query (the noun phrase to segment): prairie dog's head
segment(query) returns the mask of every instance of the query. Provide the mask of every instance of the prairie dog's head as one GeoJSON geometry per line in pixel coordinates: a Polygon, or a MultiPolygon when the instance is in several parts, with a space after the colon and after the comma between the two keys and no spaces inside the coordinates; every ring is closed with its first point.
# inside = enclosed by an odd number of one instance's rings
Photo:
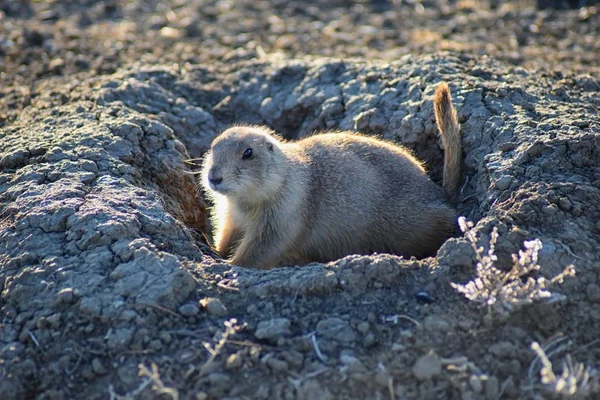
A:
{"type": "Polygon", "coordinates": [[[279,172],[283,159],[283,155],[280,149],[280,144],[268,128],[251,126],[236,126],[226,130],[212,141],[210,152],[205,156],[202,172],[202,183],[205,189],[232,198],[255,200],[269,198],[271,193],[279,188],[283,178],[279,172]]]}

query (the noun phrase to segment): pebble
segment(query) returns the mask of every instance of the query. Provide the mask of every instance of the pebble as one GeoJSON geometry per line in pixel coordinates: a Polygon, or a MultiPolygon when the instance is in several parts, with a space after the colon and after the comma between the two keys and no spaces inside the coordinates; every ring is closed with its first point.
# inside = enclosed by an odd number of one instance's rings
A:
{"type": "Polygon", "coordinates": [[[284,373],[288,371],[289,367],[288,363],[285,361],[274,358],[270,358],[266,360],[266,364],[274,371],[276,372],[280,372],[284,373]]]}
{"type": "Polygon", "coordinates": [[[565,211],[569,211],[572,207],[572,203],[567,198],[563,197],[559,199],[559,206],[561,209],[565,211]]]}
{"type": "Polygon", "coordinates": [[[379,368],[376,373],[375,376],[375,381],[379,386],[383,388],[387,388],[389,384],[390,376],[389,372],[385,369],[379,368]]]}
{"type": "Polygon", "coordinates": [[[362,344],[365,348],[369,348],[375,345],[377,342],[376,336],[372,333],[368,333],[363,339],[362,344]]]}
{"type": "Polygon", "coordinates": [[[256,329],[255,333],[255,337],[261,340],[263,339],[276,341],[278,338],[286,336],[290,334],[290,330],[291,322],[286,318],[275,318],[273,319],[259,322],[256,329]]]}
{"type": "Polygon", "coordinates": [[[478,394],[482,392],[483,388],[483,385],[482,380],[480,376],[472,375],[471,375],[469,379],[469,383],[474,392],[478,394]]]}
{"type": "Polygon", "coordinates": [[[425,291],[420,291],[415,294],[415,296],[417,301],[427,304],[431,304],[435,302],[435,298],[425,291]]]}
{"type": "Polygon", "coordinates": [[[425,329],[433,331],[442,332],[447,332],[450,328],[450,324],[445,320],[435,315],[431,315],[426,317],[423,322],[425,329]]]}
{"type": "Polygon", "coordinates": [[[412,369],[412,373],[418,380],[423,381],[437,376],[441,373],[442,367],[441,361],[438,355],[432,350],[427,354],[419,358],[415,363],[412,369]]]}
{"type": "Polygon", "coordinates": [[[105,375],[107,372],[106,368],[103,365],[100,359],[98,358],[94,358],[92,362],[92,369],[95,374],[100,375],[105,375]]]}
{"type": "Polygon", "coordinates": [[[158,351],[163,348],[163,345],[161,341],[157,339],[150,341],[149,346],[152,350],[158,351]]]}
{"type": "Polygon", "coordinates": [[[223,304],[220,299],[216,298],[205,298],[200,301],[200,304],[209,314],[217,316],[224,316],[227,312],[227,308],[223,304]]]}
{"type": "Polygon", "coordinates": [[[222,387],[227,386],[230,382],[230,378],[227,374],[216,372],[212,372],[214,373],[211,373],[207,376],[209,383],[211,386],[222,387]]]}
{"type": "Polygon", "coordinates": [[[57,304],[72,304],[75,298],[74,293],[72,288],[65,288],[58,292],[56,300],[57,304]]]}
{"type": "Polygon", "coordinates": [[[316,327],[316,331],[319,336],[327,338],[346,343],[349,343],[355,340],[355,334],[348,322],[340,318],[334,317],[322,320],[318,322],[316,327]]]}
{"type": "Polygon", "coordinates": [[[516,350],[515,346],[510,342],[505,341],[501,341],[494,344],[489,348],[489,352],[494,355],[501,358],[508,358],[512,357],[516,350]]]}
{"type": "Polygon", "coordinates": [[[357,325],[357,329],[360,333],[364,334],[368,332],[370,326],[368,322],[362,322],[357,325]]]}
{"type": "Polygon", "coordinates": [[[505,152],[515,149],[517,146],[518,148],[518,144],[514,142],[507,142],[503,143],[500,143],[498,147],[500,151],[505,152]]]}
{"type": "Polygon", "coordinates": [[[344,353],[340,355],[340,361],[347,369],[348,373],[359,373],[365,371],[364,365],[358,358],[351,354],[344,353]]]}
{"type": "Polygon", "coordinates": [[[281,358],[288,362],[288,363],[292,368],[297,369],[301,368],[303,364],[304,360],[304,356],[303,354],[299,352],[294,350],[289,350],[291,351],[285,351],[281,353],[281,358]]]}
{"type": "Polygon", "coordinates": [[[188,303],[181,306],[180,306],[178,310],[181,315],[188,317],[194,316],[198,314],[199,312],[199,308],[196,304],[190,303],[188,303]]]}
{"type": "Polygon", "coordinates": [[[496,179],[495,185],[498,190],[505,190],[509,188],[511,184],[513,179],[512,176],[508,175],[502,175],[497,181],[496,179]]]}
{"type": "Polygon", "coordinates": [[[115,330],[114,330],[112,334],[108,337],[107,344],[108,348],[113,349],[123,349],[129,346],[132,340],[134,333],[134,329],[126,328],[120,328],[115,330]]]}
{"type": "Polygon", "coordinates": [[[239,352],[229,355],[228,357],[225,364],[225,368],[228,370],[233,370],[239,368],[242,364],[243,360],[242,356],[239,352]]]}

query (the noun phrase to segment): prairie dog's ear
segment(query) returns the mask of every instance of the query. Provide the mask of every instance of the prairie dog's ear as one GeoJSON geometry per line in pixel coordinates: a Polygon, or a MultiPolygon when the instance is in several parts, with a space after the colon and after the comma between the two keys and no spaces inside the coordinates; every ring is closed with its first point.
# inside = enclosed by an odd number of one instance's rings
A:
{"type": "Polygon", "coordinates": [[[269,151],[272,152],[273,152],[273,143],[268,140],[266,142],[266,146],[269,151]]]}

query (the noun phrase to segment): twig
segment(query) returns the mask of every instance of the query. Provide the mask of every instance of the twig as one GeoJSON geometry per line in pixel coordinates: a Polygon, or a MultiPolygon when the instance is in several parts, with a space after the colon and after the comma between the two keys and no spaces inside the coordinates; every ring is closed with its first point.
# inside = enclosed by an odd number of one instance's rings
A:
{"type": "Polygon", "coordinates": [[[413,323],[417,326],[421,326],[421,322],[420,324],[418,321],[407,315],[395,315],[399,318],[407,320],[413,323]]]}
{"type": "Polygon", "coordinates": [[[28,328],[27,333],[36,346],[36,347],[41,348],[41,346],[38,340],[34,334],[33,334],[28,328]]]}
{"type": "Polygon", "coordinates": [[[134,400],[134,397],[140,394],[152,381],[151,379],[146,379],[134,390],[123,395],[120,395],[114,391],[114,388],[112,384],[108,385],[109,400],[134,400]]]}
{"type": "Polygon", "coordinates": [[[153,390],[157,392],[158,395],[164,394],[170,396],[172,400],[179,400],[179,394],[177,389],[173,388],[166,387],[160,378],[157,365],[153,362],[151,365],[152,370],[151,371],[143,364],[139,364],[139,376],[147,376],[153,384],[153,390]]]}
{"type": "Polygon", "coordinates": [[[560,244],[567,252],[567,253],[573,257],[582,260],[586,260],[582,257],[577,255],[571,250],[569,246],[557,240],[556,242],[560,244]]]}
{"type": "Polygon", "coordinates": [[[328,371],[328,368],[323,368],[312,372],[305,375],[307,379],[308,378],[313,378],[317,376],[322,374],[323,373],[328,371]]]}
{"type": "Polygon", "coordinates": [[[316,338],[316,334],[313,332],[310,336],[314,351],[317,356],[323,363],[327,363],[327,357],[322,353],[320,349],[316,338]]]}
{"type": "Polygon", "coordinates": [[[224,324],[226,328],[220,340],[216,344],[213,349],[208,342],[204,342],[203,345],[207,350],[210,354],[209,358],[201,367],[199,372],[199,376],[201,377],[208,373],[217,356],[219,355],[222,349],[227,342],[230,335],[234,334],[238,330],[244,326],[237,328],[233,325],[237,323],[237,319],[230,319],[229,321],[225,321],[224,324]]]}
{"type": "Polygon", "coordinates": [[[221,282],[218,282],[217,285],[218,287],[229,290],[239,292],[240,290],[239,288],[231,286],[229,286],[221,282]]]}
{"type": "Polygon", "coordinates": [[[390,395],[390,399],[393,400],[395,400],[395,393],[393,385],[393,378],[390,376],[388,379],[388,387],[390,395]]]}

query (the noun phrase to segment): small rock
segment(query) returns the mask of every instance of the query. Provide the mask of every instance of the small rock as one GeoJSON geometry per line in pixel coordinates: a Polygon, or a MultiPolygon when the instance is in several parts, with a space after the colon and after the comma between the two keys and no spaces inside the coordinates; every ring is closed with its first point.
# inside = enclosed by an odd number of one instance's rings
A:
{"type": "Polygon", "coordinates": [[[413,332],[407,329],[406,330],[402,330],[400,333],[400,337],[404,338],[405,339],[409,339],[413,338],[414,335],[413,332]]]}
{"type": "Polygon", "coordinates": [[[92,369],[95,374],[100,375],[105,375],[107,372],[106,368],[105,368],[99,358],[94,358],[92,362],[92,369]]]}
{"type": "Polygon", "coordinates": [[[200,304],[209,314],[217,316],[224,316],[227,312],[227,308],[223,304],[220,299],[216,298],[205,298],[200,301],[200,304]]]}
{"type": "Polygon", "coordinates": [[[392,346],[391,350],[394,351],[402,351],[406,350],[407,346],[401,343],[396,342],[392,344],[392,346]]]}
{"type": "Polygon", "coordinates": [[[288,362],[291,368],[298,369],[302,367],[304,360],[304,356],[303,354],[299,352],[294,350],[289,350],[291,351],[285,351],[280,354],[281,358],[288,362]]]}
{"type": "Polygon", "coordinates": [[[115,330],[109,337],[107,341],[107,346],[111,349],[123,349],[127,347],[131,343],[134,333],[134,329],[125,328],[121,328],[115,330]]]}
{"type": "Polygon", "coordinates": [[[498,190],[505,190],[509,188],[511,184],[513,179],[512,176],[508,175],[502,175],[497,181],[496,179],[495,185],[498,190]]]}
{"type": "Polygon", "coordinates": [[[75,298],[74,293],[72,288],[66,288],[57,293],[56,302],[58,304],[72,304],[75,298]]]}
{"type": "Polygon", "coordinates": [[[162,331],[159,333],[159,337],[161,341],[167,344],[169,344],[172,340],[172,335],[167,331],[162,331]]]}
{"type": "Polygon", "coordinates": [[[160,30],[160,34],[165,37],[171,39],[178,39],[182,37],[183,37],[185,32],[179,29],[168,27],[164,27],[160,30]]]}
{"type": "Polygon", "coordinates": [[[483,386],[481,377],[475,375],[471,375],[469,379],[469,383],[474,392],[477,394],[481,393],[483,389],[483,386]]]}
{"type": "Polygon", "coordinates": [[[184,316],[189,317],[197,315],[199,312],[199,307],[195,304],[190,303],[180,306],[178,310],[180,314],[184,316]]]}
{"type": "Polygon", "coordinates": [[[413,374],[417,379],[421,381],[433,378],[441,373],[442,367],[441,361],[438,355],[432,350],[427,354],[419,358],[415,363],[412,369],[413,374]]]}
{"type": "Polygon", "coordinates": [[[150,340],[149,347],[153,350],[158,351],[162,349],[163,348],[163,344],[160,340],[156,339],[151,341],[150,340]]]}
{"type": "Polygon", "coordinates": [[[490,346],[489,351],[492,354],[500,358],[511,358],[516,351],[516,347],[512,343],[505,341],[501,341],[490,346]]]}
{"type": "Polygon", "coordinates": [[[303,381],[298,389],[296,398],[303,399],[311,399],[328,400],[332,400],[334,397],[329,390],[327,384],[322,384],[316,379],[307,379],[303,381]]]}
{"type": "Polygon", "coordinates": [[[255,337],[262,340],[263,339],[276,341],[278,338],[286,336],[290,334],[290,330],[291,322],[286,318],[276,318],[271,320],[263,321],[259,322],[256,329],[255,333],[255,337]]]}
{"type": "Polygon", "coordinates": [[[49,325],[49,323],[46,317],[40,317],[36,323],[36,327],[39,329],[43,329],[48,327],[49,325]]]}
{"type": "Polygon", "coordinates": [[[120,319],[124,321],[131,321],[135,319],[138,315],[134,310],[124,310],[120,315],[120,319]]]}
{"type": "Polygon", "coordinates": [[[364,334],[368,332],[370,326],[368,322],[362,322],[357,325],[357,329],[360,333],[364,334]]]}
{"type": "Polygon", "coordinates": [[[284,373],[288,371],[289,367],[288,363],[285,361],[274,358],[271,358],[267,359],[266,363],[273,371],[278,372],[282,372],[284,373]]]}
{"type": "Polygon", "coordinates": [[[231,370],[239,368],[242,364],[243,360],[242,356],[239,352],[237,353],[231,354],[227,359],[225,365],[226,370],[231,370]]]}
{"type": "Polygon", "coordinates": [[[316,330],[317,334],[323,337],[346,343],[349,343],[355,340],[355,334],[352,329],[348,322],[340,318],[333,317],[322,320],[317,323],[316,330]]]}
{"type": "Polygon", "coordinates": [[[561,209],[565,211],[569,211],[572,207],[572,203],[567,198],[563,197],[559,199],[559,206],[561,209]]]}
{"type": "Polygon", "coordinates": [[[340,354],[340,362],[346,366],[348,373],[357,373],[364,372],[365,368],[362,362],[358,358],[353,355],[349,354],[340,354]]]}
{"type": "Polygon", "coordinates": [[[513,142],[506,142],[504,143],[500,143],[498,147],[500,151],[505,152],[515,149],[518,146],[517,143],[513,142]]]}
{"type": "Polygon", "coordinates": [[[420,291],[415,294],[415,296],[417,301],[427,304],[431,304],[435,302],[435,298],[425,291],[420,291]]]}
{"type": "Polygon", "coordinates": [[[439,332],[446,332],[450,329],[450,324],[445,320],[435,315],[431,315],[426,317],[423,322],[423,325],[427,330],[439,332]]]}
{"type": "Polygon", "coordinates": [[[223,387],[229,385],[231,379],[230,378],[227,374],[216,372],[212,372],[214,373],[210,373],[207,377],[209,382],[211,386],[219,387],[223,387]]]}
{"type": "Polygon", "coordinates": [[[373,346],[377,343],[377,340],[374,334],[372,333],[368,333],[363,339],[362,344],[365,348],[369,348],[373,346]]]}

